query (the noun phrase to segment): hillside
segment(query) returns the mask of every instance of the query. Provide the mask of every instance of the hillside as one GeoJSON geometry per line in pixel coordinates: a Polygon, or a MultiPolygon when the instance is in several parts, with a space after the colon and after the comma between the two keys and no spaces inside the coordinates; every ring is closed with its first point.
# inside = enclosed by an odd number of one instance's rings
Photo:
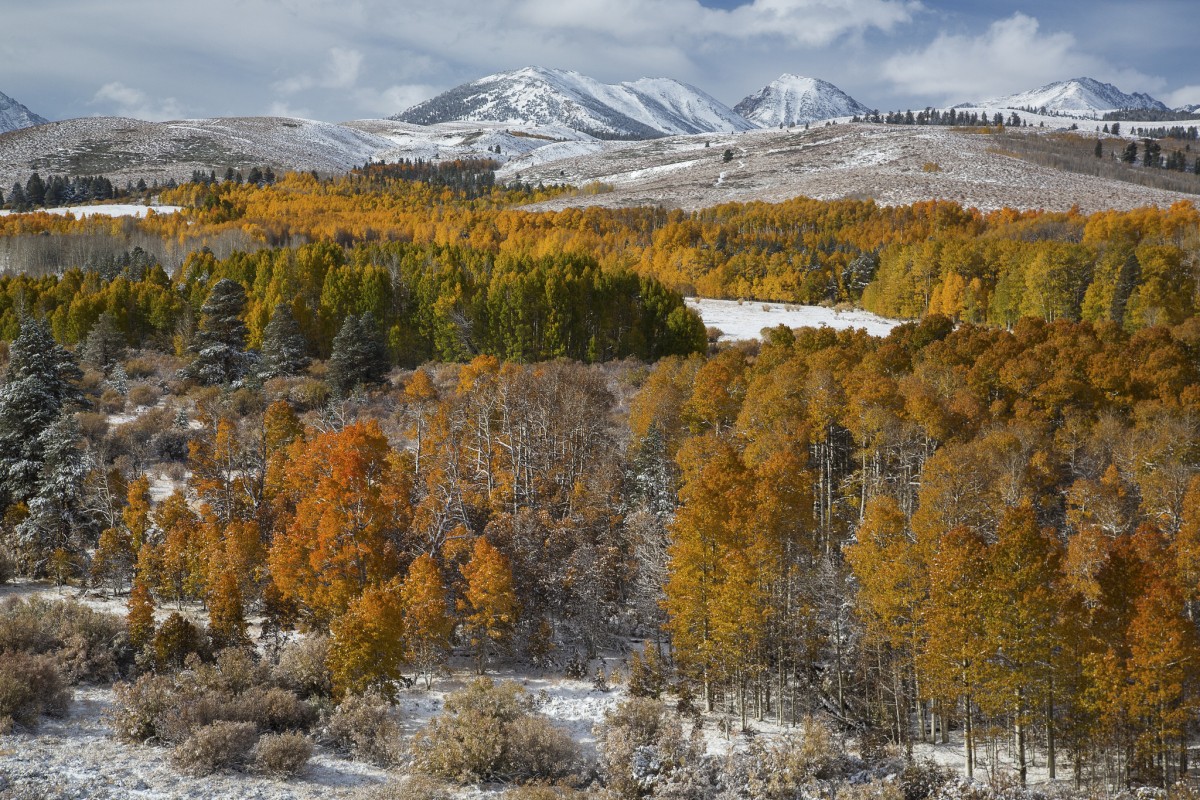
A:
{"type": "MultiPolygon", "coordinates": [[[[758,200],[776,202],[801,195],[818,199],[871,198],[882,204],[897,205],[938,198],[980,208],[1068,209],[1075,205],[1085,210],[1126,209],[1146,205],[1168,206],[1190,196],[1042,166],[1002,153],[992,137],[940,127],[840,124],[793,132],[767,130],[732,136],[679,137],[643,143],[596,143],[587,151],[548,161],[544,150],[511,160],[499,173],[502,179],[606,185],[611,191],[552,200],[541,207],[659,205],[698,209],[726,202],[758,200]],[[731,150],[731,160],[724,161],[724,150],[731,150]]],[[[1037,137],[1040,131],[1030,129],[1014,135],[1037,137]]]]}

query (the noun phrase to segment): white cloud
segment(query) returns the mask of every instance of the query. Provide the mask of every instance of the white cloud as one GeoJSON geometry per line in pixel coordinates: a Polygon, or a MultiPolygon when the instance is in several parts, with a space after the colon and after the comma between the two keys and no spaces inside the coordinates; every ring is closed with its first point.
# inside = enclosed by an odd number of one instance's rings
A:
{"type": "Polygon", "coordinates": [[[110,82],[101,87],[92,98],[90,104],[104,107],[116,115],[152,121],[177,119],[184,116],[182,107],[173,96],[156,100],[143,91],[119,82],[110,82]]]}
{"type": "Polygon", "coordinates": [[[934,96],[949,102],[978,101],[1035,88],[1055,81],[1085,76],[1115,83],[1124,91],[1152,91],[1161,87],[1161,80],[1150,78],[1136,71],[1114,68],[1110,62],[1082,51],[1073,35],[1066,32],[1043,32],[1037,19],[1018,12],[1007,18],[993,22],[984,33],[977,36],[941,33],[924,49],[898,53],[883,62],[884,76],[898,89],[912,95],[934,96]]]}
{"type": "Polygon", "coordinates": [[[1187,105],[1200,104],[1200,85],[1188,85],[1167,93],[1161,98],[1167,105],[1176,108],[1187,105]]]}
{"type": "Polygon", "coordinates": [[[382,90],[377,90],[370,88],[360,88],[354,92],[354,98],[360,111],[371,117],[380,118],[395,115],[437,94],[437,89],[433,86],[421,84],[410,84],[406,85],[395,85],[382,90]]]}
{"type": "Polygon", "coordinates": [[[825,46],[845,35],[861,33],[872,28],[887,31],[910,20],[923,6],[915,0],[757,0],[730,10],[706,8],[694,0],[520,0],[514,12],[524,24],[549,32],[568,30],[593,32],[630,40],[681,42],[706,37],[745,40],[759,38],[780,38],[808,46],[825,46]]]}
{"type": "Polygon", "coordinates": [[[357,82],[363,61],[363,55],[360,51],[348,48],[332,47],[329,51],[328,61],[323,72],[316,75],[305,73],[275,83],[273,88],[281,94],[290,95],[313,89],[346,89],[353,88],[357,82]]]}

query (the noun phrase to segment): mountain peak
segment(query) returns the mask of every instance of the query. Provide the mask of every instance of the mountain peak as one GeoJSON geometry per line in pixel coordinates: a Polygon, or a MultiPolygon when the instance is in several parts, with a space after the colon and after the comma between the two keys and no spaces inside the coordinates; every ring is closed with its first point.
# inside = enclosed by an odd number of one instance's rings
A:
{"type": "Polygon", "coordinates": [[[500,122],[522,125],[567,127],[600,138],[641,139],[672,135],[749,130],[752,126],[727,107],[699,89],[669,78],[646,78],[608,85],[575,71],[532,66],[494,74],[461,85],[396,115],[393,119],[424,125],[455,121],[500,122]]]}
{"type": "Polygon", "coordinates": [[[784,73],[761,90],[745,98],[734,107],[735,111],[759,127],[768,128],[799,125],[837,117],[869,114],[871,110],[834,85],[822,79],[784,73]]]}
{"type": "Polygon", "coordinates": [[[980,104],[985,107],[1046,109],[1047,111],[1071,114],[1092,114],[1125,109],[1151,109],[1161,111],[1169,110],[1165,104],[1145,93],[1126,94],[1112,84],[1084,76],[1067,80],[1053,82],[1037,89],[993,99],[980,104]]]}
{"type": "Polygon", "coordinates": [[[47,123],[48,120],[32,112],[22,104],[14,99],[0,92],[0,133],[3,133],[47,123]]]}

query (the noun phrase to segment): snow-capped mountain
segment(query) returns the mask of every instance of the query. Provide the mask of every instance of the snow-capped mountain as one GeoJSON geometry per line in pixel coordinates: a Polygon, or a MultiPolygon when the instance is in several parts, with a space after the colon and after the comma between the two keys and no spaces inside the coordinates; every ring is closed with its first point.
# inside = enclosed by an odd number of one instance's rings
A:
{"type": "Polygon", "coordinates": [[[733,109],[744,118],[762,128],[799,125],[838,117],[868,114],[872,111],[832,84],[824,80],[785,73],[765,87],[740,101],[733,109]]]}
{"type": "Polygon", "coordinates": [[[989,108],[1038,109],[1067,114],[1089,114],[1125,109],[1150,109],[1168,112],[1168,107],[1160,101],[1145,93],[1126,94],[1112,84],[1104,83],[1091,78],[1082,77],[1070,80],[1054,82],[1038,89],[997,98],[983,102],[980,106],[989,108]]]}
{"type": "Polygon", "coordinates": [[[7,132],[46,123],[46,119],[32,112],[22,104],[0,92],[0,133],[7,132]]]}
{"type": "Polygon", "coordinates": [[[1175,111],[1179,112],[1192,114],[1200,112],[1200,104],[1190,104],[1175,109],[1175,111]]]}
{"type": "Polygon", "coordinates": [[[699,89],[668,78],[649,78],[608,85],[573,71],[532,67],[491,75],[457,87],[397,114],[393,119],[424,125],[453,121],[501,122],[541,126],[564,126],[599,138],[644,139],[670,135],[751,130],[753,126],[727,107],[699,89]]]}

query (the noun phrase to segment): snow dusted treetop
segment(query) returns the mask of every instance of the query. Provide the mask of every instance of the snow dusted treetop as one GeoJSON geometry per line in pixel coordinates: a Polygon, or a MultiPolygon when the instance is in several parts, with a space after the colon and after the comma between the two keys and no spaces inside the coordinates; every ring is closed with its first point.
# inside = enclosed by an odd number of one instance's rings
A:
{"type": "Polygon", "coordinates": [[[1112,84],[1104,83],[1088,77],[1081,77],[1069,80],[1054,82],[1038,89],[1015,94],[986,101],[978,105],[987,108],[1038,109],[1069,114],[1092,114],[1125,109],[1149,109],[1168,112],[1168,107],[1160,101],[1145,93],[1126,94],[1112,84]]]}
{"type": "Polygon", "coordinates": [[[695,87],[668,78],[647,78],[616,84],[605,84],[574,71],[531,67],[495,74],[459,86],[396,115],[393,119],[424,125],[455,121],[499,122],[535,126],[563,126],[600,138],[643,139],[682,134],[743,131],[754,128],[735,112],[695,87]]]}
{"type": "Polygon", "coordinates": [[[789,127],[839,117],[869,114],[871,110],[832,84],[824,80],[785,73],[767,86],[742,100],[734,107],[735,111],[747,120],[762,128],[776,128],[781,125],[789,127]]]}
{"type": "Polygon", "coordinates": [[[83,402],[83,396],[77,385],[82,375],[72,355],[55,341],[45,321],[27,317],[22,321],[20,332],[11,345],[10,359],[0,393],[0,508],[15,502],[28,501],[37,491],[44,458],[43,435],[69,406],[83,402]]]}

